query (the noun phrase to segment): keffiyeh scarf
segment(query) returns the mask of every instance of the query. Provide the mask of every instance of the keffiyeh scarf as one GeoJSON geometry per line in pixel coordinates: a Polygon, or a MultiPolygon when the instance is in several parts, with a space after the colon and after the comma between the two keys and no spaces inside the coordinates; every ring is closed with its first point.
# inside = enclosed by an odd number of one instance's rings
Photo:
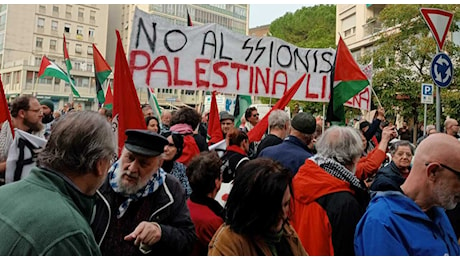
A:
{"type": "Polygon", "coordinates": [[[363,190],[365,190],[365,188],[352,172],[339,163],[329,158],[322,157],[321,155],[317,154],[312,157],[310,157],[310,160],[313,160],[317,165],[323,169],[328,173],[333,176],[337,178],[347,182],[351,185],[363,190]]]}
{"type": "MultiPolygon", "coordinates": [[[[160,167],[157,172],[154,174],[152,176],[145,187],[141,189],[134,194],[127,195],[123,194],[128,199],[122,203],[119,207],[117,211],[117,218],[120,219],[124,214],[127,210],[131,202],[139,200],[141,198],[145,197],[154,192],[163,184],[166,176],[166,174],[160,167]]],[[[108,174],[109,176],[109,181],[112,189],[117,193],[121,193],[118,183],[118,179],[121,178],[121,171],[118,170],[120,164],[120,160],[119,160],[113,164],[109,170],[108,174]]]]}

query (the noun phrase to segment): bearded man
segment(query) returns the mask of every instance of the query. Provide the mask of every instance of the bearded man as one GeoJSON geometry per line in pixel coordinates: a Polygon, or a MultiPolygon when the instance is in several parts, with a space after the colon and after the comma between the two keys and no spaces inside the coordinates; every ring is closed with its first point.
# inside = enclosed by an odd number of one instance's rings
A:
{"type": "MultiPolygon", "coordinates": [[[[43,117],[43,111],[42,107],[37,99],[31,95],[21,95],[14,100],[11,105],[11,122],[14,127],[39,137],[44,138],[42,119],[43,117]]],[[[0,185],[3,185],[5,182],[6,160],[8,156],[9,149],[13,141],[13,137],[7,119],[3,124],[0,131],[0,185]]]]}
{"type": "Polygon", "coordinates": [[[113,164],[108,174],[108,178],[98,192],[99,196],[92,228],[103,255],[186,255],[190,253],[196,237],[195,229],[186,202],[185,191],[180,182],[173,175],[167,174],[160,167],[161,156],[165,148],[169,143],[166,138],[156,133],[146,130],[126,130],[127,139],[119,160],[113,164]]]}

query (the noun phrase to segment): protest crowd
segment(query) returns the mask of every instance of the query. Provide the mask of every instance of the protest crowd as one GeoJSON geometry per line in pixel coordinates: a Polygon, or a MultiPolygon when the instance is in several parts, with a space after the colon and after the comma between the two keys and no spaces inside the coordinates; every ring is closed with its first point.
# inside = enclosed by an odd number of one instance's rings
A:
{"type": "MultiPolygon", "coordinates": [[[[263,118],[255,105],[237,105],[233,113],[218,110],[215,90],[211,94],[210,110],[203,111],[185,106],[175,110],[168,110],[155,105],[153,95],[146,104],[140,104],[118,32],[118,37],[113,86],[113,103],[99,102],[98,111],[75,108],[71,101],[58,108],[50,99],[38,99],[34,94],[21,94],[7,103],[1,82],[0,111],[1,126],[0,139],[0,255],[40,255],[213,256],[373,256],[377,255],[418,256],[460,255],[460,155],[459,126],[457,120],[449,118],[444,122],[443,131],[437,132],[433,125],[426,125],[426,135],[415,138],[406,121],[397,130],[395,122],[386,118],[385,108],[380,106],[369,121],[361,117],[348,127],[328,112],[327,119],[299,109],[291,114],[284,109],[306,77],[304,73],[282,96],[263,118]]],[[[359,93],[349,93],[348,99],[359,93]]]]}

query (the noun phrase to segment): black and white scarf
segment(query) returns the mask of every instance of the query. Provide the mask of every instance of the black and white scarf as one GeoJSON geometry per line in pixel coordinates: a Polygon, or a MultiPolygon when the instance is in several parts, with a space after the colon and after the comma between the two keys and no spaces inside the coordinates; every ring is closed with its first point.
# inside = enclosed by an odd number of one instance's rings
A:
{"type": "Polygon", "coordinates": [[[344,166],[330,158],[326,158],[318,154],[317,154],[312,157],[308,158],[313,161],[314,161],[317,165],[323,169],[328,173],[333,176],[337,178],[347,182],[351,185],[363,190],[365,190],[365,188],[361,183],[358,178],[355,177],[354,173],[353,173],[346,168],[344,166]]]}

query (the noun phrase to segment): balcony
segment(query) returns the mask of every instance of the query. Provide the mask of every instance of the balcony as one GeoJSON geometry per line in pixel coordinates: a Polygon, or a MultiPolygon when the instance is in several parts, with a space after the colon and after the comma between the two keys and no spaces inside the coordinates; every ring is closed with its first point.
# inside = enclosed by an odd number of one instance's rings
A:
{"type": "Polygon", "coordinates": [[[370,36],[381,31],[382,31],[382,23],[377,20],[376,17],[372,17],[367,20],[366,24],[363,25],[364,33],[364,35],[365,37],[370,36]]]}

